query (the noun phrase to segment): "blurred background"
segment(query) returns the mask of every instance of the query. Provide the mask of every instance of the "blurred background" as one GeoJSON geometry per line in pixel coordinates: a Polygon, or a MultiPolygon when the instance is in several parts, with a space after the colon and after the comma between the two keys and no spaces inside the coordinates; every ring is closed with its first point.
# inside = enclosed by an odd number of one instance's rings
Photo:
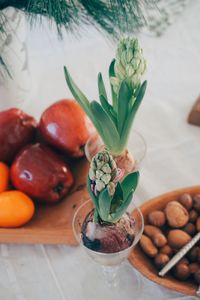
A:
{"type": "MultiPolygon", "coordinates": [[[[141,181],[135,197],[136,204],[141,204],[151,198],[165,192],[188,186],[199,185],[200,171],[200,144],[199,140],[200,128],[187,123],[188,115],[200,92],[200,54],[200,0],[182,0],[122,1],[118,0],[108,1],[35,1],[0,0],[0,111],[12,107],[19,107],[39,120],[42,113],[49,105],[58,100],[72,97],[64,78],[63,65],[67,66],[76,83],[91,101],[98,98],[97,76],[100,71],[103,75],[105,84],[109,90],[108,67],[115,54],[117,42],[121,36],[129,35],[138,37],[148,65],[144,78],[149,81],[146,94],[133,126],[145,139],[148,151],[141,169],[141,181]]],[[[86,259],[81,256],[78,249],[61,246],[13,246],[1,245],[2,260],[5,271],[0,273],[2,285],[1,290],[4,299],[15,299],[14,294],[18,295],[18,299],[67,299],[68,295],[72,295],[71,299],[82,299],[83,291],[82,286],[77,287],[76,278],[85,280],[86,259]],[[65,276],[67,271],[72,276],[65,276]]],[[[189,299],[149,282],[143,278],[145,287],[141,299],[155,299],[155,289],[159,299],[189,299]]]]}

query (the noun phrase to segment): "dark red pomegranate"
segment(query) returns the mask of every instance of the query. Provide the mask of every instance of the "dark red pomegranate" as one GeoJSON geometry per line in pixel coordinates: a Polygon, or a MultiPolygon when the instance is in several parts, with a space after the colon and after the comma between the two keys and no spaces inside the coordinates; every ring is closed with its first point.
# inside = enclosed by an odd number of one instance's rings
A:
{"type": "Polygon", "coordinates": [[[42,115],[40,120],[39,129],[41,134],[44,141],[62,151],[72,157],[80,157],[84,156],[84,146],[91,134],[95,132],[94,126],[80,106],[76,101],[64,99],[56,102],[45,110],[42,115]]]}
{"type": "Polygon", "coordinates": [[[15,156],[19,151],[24,146],[32,141],[34,137],[37,125],[35,119],[31,116],[28,115],[21,110],[16,108],[11,108],[11,109],[0,112],[0,161],[7,162],[5,163],[10,163],[15,156]]]}
{"type": "Polygon", "coordinates": [[[30,145],[26,146],[17,156],[11,167],[11,179],[14,186],[28,195],[36,199],[40,202],[53,203],[57,202],[65,196],[68,192],[73,183],[73,177],[71,172],[68,166],[54,153],[47,147],[38,143],[39,144],[30,145]]]}

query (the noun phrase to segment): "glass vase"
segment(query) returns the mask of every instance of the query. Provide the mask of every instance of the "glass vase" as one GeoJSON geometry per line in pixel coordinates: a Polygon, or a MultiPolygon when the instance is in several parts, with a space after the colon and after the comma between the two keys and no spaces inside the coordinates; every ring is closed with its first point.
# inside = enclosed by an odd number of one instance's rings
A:
{"type": "MultiPolygon", "coordinates": [[[[144,226],[143,216],[139,208],[135,207],[131,215],[134,221],[134,238],[131,245],[127,248],[121,251],[110,253],[105,253],[94,251],[86,247],[83,242],[82,236],[82,226],[85,220],[88,215],[93,209],[93,204],[91,200],[88,200],[80,206],[77,210],[74,215],[72,224],[74,235],[79,244],[84,250],[91,259],[92,261],[96,263],[97,268],[97,272],[90,276],[98,276],[98,280],[94,281],[97,286],[95,288],[93,283],[92,289],[101,290],[100,284],[105,290],[105,296],[108,297],[110,291],[116,292],[116,295],[126,294],[128,288],[128,294],[132,288],[134,295],[140,294],[140,281],[137,274],[132,270],[132,268],[127,261],[128,256],[138,242],[142,234],[144,226]]],[[[87,278],[89,283],[90,278],[87,278]]]]}
{"type": "MultiPolygon", "coordinates": [[[[129,164],[128,165],[128,171],[125,173],[130,173],[130,172],[139,170],[143,161],[145,157],[147,148],[145,140],[141,134],[135,130],[132,130],[130,139],[127,146],[128,152],[130,156],[134,161],[133,165],[129,164]]],[[[103,150],[105,147],[102,140],[100,136],[96,133],[90,137],[85,145],[85,154],[88,161],[90,162],[95,154],[101,150],[103,150]]],[[[116,162],[118,165],[117,161],[116,162]]]]}

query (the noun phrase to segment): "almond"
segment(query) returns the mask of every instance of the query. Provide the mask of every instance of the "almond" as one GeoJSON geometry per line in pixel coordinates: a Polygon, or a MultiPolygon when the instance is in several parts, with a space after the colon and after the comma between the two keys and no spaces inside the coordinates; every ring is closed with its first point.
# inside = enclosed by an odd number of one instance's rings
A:
{"type": "Polygon", "coordinates": [[[153,238],[156,234],[161,233],[162,233],[160,229],[152,225],[145,225],[144,228],[144,232],[148,237],[153,238]]]}
{"type": "Polygon", "coordinates": [[[153,238],[153,241],[156,246],[160,248],[161,247],[162,247],[167,244],[167,240],[165,236],[161,233],[157,233],[153,238]]]}
{"type": "Polygon", "coordinates": [[[157,255],[158,251],[156,247],[154,245],[150,238],[144,235],[143,234],[140,240],[140,245],[143,250],[147,255],[151,257],[155,257],[157,255]]]}

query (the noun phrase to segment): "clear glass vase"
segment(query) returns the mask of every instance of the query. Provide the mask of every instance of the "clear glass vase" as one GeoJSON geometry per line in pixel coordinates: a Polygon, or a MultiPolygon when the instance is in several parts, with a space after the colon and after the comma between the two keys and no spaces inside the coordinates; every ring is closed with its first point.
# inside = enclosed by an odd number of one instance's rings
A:
{"type": "MultiPolygon", "coordinates": [[[[129,140],[127,147],[128,151],[133,159],[134,159],[134,163],[133,167],[129,170],[130,172],[134,171],[139,170],[143,161],[145,157],[147,148],[146,143],[144,138],[140,133],[135,130],[132,130],[130,139],[129,140]]],[[[102,141],[100,136],[96,133],[90,137],[85,145],[85,154],[88,161],[90,162],[95,154],[99,151],[103,149],[104,147],[103,141],[102,141]]]]}
{"type": "MultiPolygon", "coordinates": [[[[105,294],[107,298],[110,291],[115,292],[116,295],[126,294],[126,289],[129,290],[128,294],[130,293],[130,289],[133,289],[134,295],[139,294],[140,290],[140,280],[127,261],[127,259],[134,246],[137,244],[142,234],[144,226],[143,216],[139,208],[135,207],[131,215],[134,220],[134,239],[131,246],[121,251],[116,252],[112,253],[105,253],[94,251],[88,248],[83,244],[82,235],[82,226],[85,220],[88,215],[93,209],[93,204],[91,200],[88,200],[79,207],[75,213],[72,226],[75,237],[78,242],[82,248],[97,266],[97,272],[91,276],[98,276],[98,280],[95,281],[96,287],[94,287],[94,282],[91,288],[94,289],[101,290],[100,284],[105,290],[105,294]],[[99,273],[99,268],[101,270],[99,273]]],[[[87,279],[89,282],[90,278],[87,279]]]]}

